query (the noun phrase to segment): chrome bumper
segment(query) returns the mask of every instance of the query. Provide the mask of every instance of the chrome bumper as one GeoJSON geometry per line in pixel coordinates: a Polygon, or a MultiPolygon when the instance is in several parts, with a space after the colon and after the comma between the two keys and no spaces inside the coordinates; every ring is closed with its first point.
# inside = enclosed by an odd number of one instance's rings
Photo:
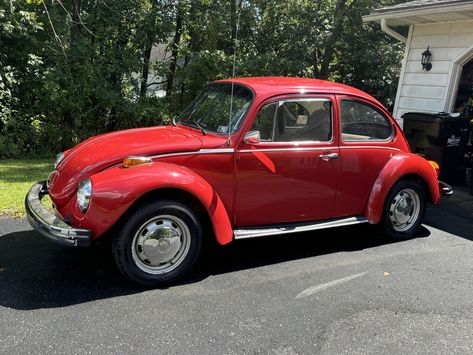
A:
{"type": "Polygon", "coordinates": [[[452,187],[448,184],[444,182],[439,180],[439,187],[440,195],[443,197],[450,197],[452,194],[453,196],[453,191],[452,187]]]}
{"type": "Polygon", "coordinates": [[[28,221],[35,230],[47,238],[57,243],[68,246],[90,246],[91,240],[91,230],[73,228],[57,217],[49,211],[41,204],[41,200],[48,192],[45,181],[40,181],[32,186],[26,197],[25,204],[26,213],[28,221]]]}

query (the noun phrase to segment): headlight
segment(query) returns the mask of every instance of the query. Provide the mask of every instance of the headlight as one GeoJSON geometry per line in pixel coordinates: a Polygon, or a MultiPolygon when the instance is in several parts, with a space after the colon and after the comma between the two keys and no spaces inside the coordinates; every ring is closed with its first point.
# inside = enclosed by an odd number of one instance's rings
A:
{"type": "Polygon", "coordinates": [[[86,212],[89,206],[91,197],[92,197],[92,184],[90,179],[86,179],[82,181],[81,180],[77,193],[77,204],[81,212],[84,213],[86,212]]]}
{"type": "Polygon", "coordinates": [[[54,166],[55,170],[56,169],[58,165],[59,165],[64,158],[64,153],[62,152],[58,154],[57,154],[54,166]]]}

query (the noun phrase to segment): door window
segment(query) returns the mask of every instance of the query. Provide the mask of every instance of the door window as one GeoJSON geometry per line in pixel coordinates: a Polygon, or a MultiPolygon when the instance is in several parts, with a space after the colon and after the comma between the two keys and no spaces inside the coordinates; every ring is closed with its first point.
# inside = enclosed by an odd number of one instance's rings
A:
{"type": "Polygon", "coordinates": [[[377,109],[362,102],[350,100],[342,100],[340,108],[341,116],[341,124],[342,140],[348,142],[356,141],[387,140],[392,136],[393,130],[392,126],[387,118],[377,109]]]}
{"type": "Polygon", "coordinates": [[[309,98],[307,99],[292,99],[274,102],[265,105],[259,112],[250,130],[260,131],[261,141],[274,142],[326,141],[332,140],[332,104],[329,99],[319,98],[309,98]]]}

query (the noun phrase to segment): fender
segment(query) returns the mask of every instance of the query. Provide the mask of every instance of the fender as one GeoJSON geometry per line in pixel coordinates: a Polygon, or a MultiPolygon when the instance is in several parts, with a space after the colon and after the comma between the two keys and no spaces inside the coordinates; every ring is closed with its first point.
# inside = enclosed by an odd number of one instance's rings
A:
{"type": "Polygon", "coordinates": [[[371,224],[377,224],[381,219],[384,202],[390,189],[392,188],[394,184],[404,176],[414,174],[420,176],[424,181],[429,189],[430,195],[434,204],[438,205],[440,197],[437,174],[432,165],[425,159],[415,154],[409,153],[400,153],[393,156],[385,165],[379,174],[375,182],[371,191],[365,212],[365,216],[371,224]]]}
{"type": "Polygon", "coordinates": [[[127,168],[117,166],[91,176],[93,193],[89,208],[85,215],[80,220],[80,211],[76,208],[73,213],[73,219],[77,219],[76,223],[83,227],[91,229],[95,239],[113,226],[135,201],[148,192],[163,188],[174,188],[186,191],[198,199],[206,209],[211,222],[218,243],[223,245],[233,241],[233,232],[229,217],[222,201],[216,192],[208,182],[199,175],[185,167],[171,163],[154,162],[150,164],[127,168]]]}

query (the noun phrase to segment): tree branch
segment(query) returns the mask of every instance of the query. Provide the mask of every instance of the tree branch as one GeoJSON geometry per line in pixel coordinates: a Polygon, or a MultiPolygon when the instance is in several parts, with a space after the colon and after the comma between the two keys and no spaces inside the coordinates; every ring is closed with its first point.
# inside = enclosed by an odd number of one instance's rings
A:
{"type": "Polygon", "coordinates": [[[148,87],[154,85],[159,85],[167,83],[169,80],[165,80],[160,82],[156,82],[148,83],[146,86],[148,87]]]}
{"type": "Polygon", "coordinates": [[[77,15],[79,19],[79,22],[74,21],[72,16],[71,14],[65,7],[62,3],[61,0],[56,0],[63,9],[67,14],[70,18],[73,23],[79,24],[83,26],[92,36],[96,37],[96,36],[85,24],[82,20],[80,15],[78,12],[77,15]]]}
{"type": "Polygon", "coordinates": [[[51,19],[47,6],[45,1],[42,2],[42,3],[46,13],[52,30],[55,38],[58,42],[59,43],[66,62],[68,62],[68,60],[63,43],[62,42],[56,31],[51,19]]]}

